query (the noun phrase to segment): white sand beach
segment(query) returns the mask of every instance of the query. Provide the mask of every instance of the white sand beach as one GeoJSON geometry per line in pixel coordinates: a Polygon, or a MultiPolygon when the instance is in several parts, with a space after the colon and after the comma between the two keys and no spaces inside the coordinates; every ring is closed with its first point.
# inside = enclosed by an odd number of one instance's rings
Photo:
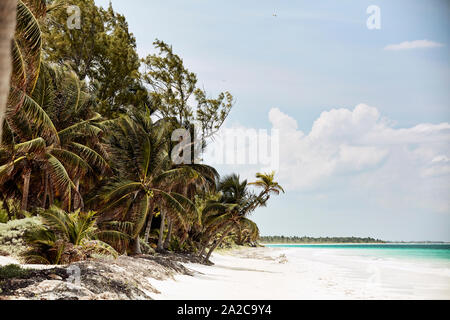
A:
{"type": "Polygon", "coordinates": [[[206,266],[195,264],[183,264],[195,272],[195,276],[176,275],[174,280],[157,281],[151,278],[152,285],[162,293],[151,298],[158,299],[178,299],[182,300],[207,299],[221,299],[225,300],[240,299],[277,299],[281,300],[302,299],[450,299],[450,267],[449,263],[435,264],[423,263],[404,260],[378,259],[371,257],[338,254],[334,251],[310,248],[250,248],[218,252],[212,256],[213,266],[206,266]]]}

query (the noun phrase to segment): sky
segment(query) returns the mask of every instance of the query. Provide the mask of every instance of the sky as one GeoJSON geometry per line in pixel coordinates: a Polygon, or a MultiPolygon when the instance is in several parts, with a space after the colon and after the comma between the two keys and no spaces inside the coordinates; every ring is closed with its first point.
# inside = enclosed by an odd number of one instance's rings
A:
{"type": "MultiPolygon", "coordinates": [[[[313,236],[367,236],[393,241],[424,241],[429,240],[450,241],[450,29],[450,3],[445,0],[300,1],[244,0],[112,0],[114,9],[125,15],[136,40],[140,57],[155,53],[152,43],[157,38],[171,44],[189,69],[197,74],[200,86],[213,96],[222,91],[230,91],[237,100],[224,128],[277,130],[279,152],[278,181],[286,188],[286,194],[271,198],[266,208],[258,209],[251,217],[259,226],[262,235],[313,236]],[[366,23],[373,13],[366,10],[373,5],[379,8],[379,28],[369,29],[366,23]]],[[[250,181],[261,166],[219,165],[221,174],[237,172],[250,181]]],[[[108,6],[109,0],[96,0],[96,4],[108,6]]]]}

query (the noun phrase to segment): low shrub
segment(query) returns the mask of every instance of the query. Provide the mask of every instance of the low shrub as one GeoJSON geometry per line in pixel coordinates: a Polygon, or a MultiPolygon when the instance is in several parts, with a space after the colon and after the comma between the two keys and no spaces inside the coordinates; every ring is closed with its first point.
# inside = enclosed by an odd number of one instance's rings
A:
{"type": "Polygon", "coordinates": [[[26,251],[23,255],[27,263],[52,264],[67,264],[88,259],[95,254],[103,254],[117,257],[118,253],[110,245],[105,242],[98,240],[101,235],[104,238],[114,238],[125,237],[122,233],[112,230],[99,230],[96,221],[96,212],[91,211],[87,212],[77,211],[68,213],[58,207],[54,206],[49,209],[39,212],[43,225],[36,229],[30,231],[25,234],[25,240],[31,246],[30,250],[26,251]]]}
{"type": "Polygon", "coordinates": [[[30,270],[24,269],[20,266],[15,264],[8,264],[10,265],[2,266],[0,268],[0,281],[13,278],[22,277],[27,276],[30,270]]]}
{"type": "Polygon", "coordinates": [[[41,224],[41,220],[36,217],[28,218],[16,220],[12,220],[7,223],[0,223],[0,252],[5,253],[14,257],[18,258],[24,252],[29,248],[27,244],[24,239],[25,234],[29,231],[38,228],[41,224]]]}

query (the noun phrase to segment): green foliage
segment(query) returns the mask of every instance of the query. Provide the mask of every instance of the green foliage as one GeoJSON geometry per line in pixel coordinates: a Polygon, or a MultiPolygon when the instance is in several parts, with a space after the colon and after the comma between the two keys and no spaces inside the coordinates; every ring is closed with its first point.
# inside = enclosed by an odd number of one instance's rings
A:
{"type": "Polygon", "coordinates": [[[108,132],[114,132],[114,135],[107,136],[107,143],[111,159],[115,166],[115,176],[103,185],[88,202],[99,208],[100,212],[104,214],[106,219],[128,221],[133,224],[133,230],[130,236],[135,240],[144,227],[149,213],[153,211],[156,203],[163,203],[166,208],[172,212],[182,213],[186,210],[186,206],[192,206],[191,201],[182,195],[172,191],[175,185],[199,177],[196,171],[188,167],[173,168],[169,154],[169,139],[170,135],[163,121],[153,124],[148,116],[140,111],[135,111],[123,117],[109,123],[108,132]]]}
{"type": "Polygon", "coordinates": [[[28,275],[29,274],[29,270],[25,269],[18,265],[12,264],[11,264],[4,266],[0,266],[0,281],[9,279],[13,278],[24,277],[28,275]]]}
{"type": "MultiPolygon", "coordinates": [[[[27,262],[50,264],[66,264],[77,261],[84,260],[95,254],[108,254],[117,257],[117,253],[111,246],[104,242],[97,239],[103,233],[111,234],[111,232],[99,230],[96,223],[96,212],[91,211],[85,212],[78,210],[74,212],[68,213],[54,206],[39,213],[44,226],[30,231],[25,235],[26,242],[33,248],[24,254],[27,262]]],[[[124,237],[125,235],[115,232],[115,237],[124,237]]]]}
{"type": "Polygon", "coordinates": [[[1,209],[0,210],[0,223],[3,223],[4,224],[8,222],[9,221],[9,217],[6,211],[7,210],[1,209]]]}
{"type": "MultiPolygon", "coordinates": [[[[285,191],[274,180],[274,173],[257,175],[258,180],[251,185],[234,174],[220,179],[217,170],[204,164],[173,164],[170,157],[174,147],[171,135],[174,129],[185,128],[202,141],[202,149],[207,146],[207,140],[222,126],[233,106],[233,96],[225,91],[214,98],[198,87],[196,74],[188,70],[181,57],[175,54],[171,46],[160,40],[153,42],[158,52],[140,60],[136,52],[136,41],[124,16],[114,11],[111,4],[107,9],[96,6],[94,0],[59,1],[55,0],[19,0],[17,10],[17,28],[12,48],[13,74],[0,150],[0,222],[9,221],[0,236],[0,243],[9,249],[17,245],[16,254],[25,251],[24,234],[31,248],[25,255],[28,262],[63,264],[90,258],[97,254],[138,253],[151,253],[153,249],[197,252],[202,256],[208,248],[208,257],[221,242],[254,243],[259,235],[258,226],[247,217],[258,207],[265,205],[271,196],[285,191]],[[78,5],[82,14],[81,30],[67,28],[67,5],[78,5]],[[16,223],[12,220],[29,216],[28,210],[39,213],[43,225],[31,224],[17,230],[11,227],[16,223]],[[253,192],[249,185],[262,189],[259,194],[253,192]],[[203,132],[195,132],[194,127],[199,122],[203,132]]],[[[24,219],[19,225],[35,220],[24,219]]]]}
{"type": "Polygon", "coordinates": [[[75,73],[64,66],[49,65],[44,62],[32,96],[24,94],[25,102],[16,113],[9,112],[4,128],[5,133],[0,150],[0,183],[0,191],[12,198],[18,198],[18,194],[22,193],[22,202],[21,209],[26,210],[29,202],[39,206],[45,207],[48,201],[52,202],[57,193],[67,209],[80,206],[82,199],[76,184],[82,180],[87,183],[100,174],[104,173],[109,167],[105,159],[106,155],[102,150],[99,138],[102,130],[96,126],[100,116],[93,111],[94,100],[85,83],[79,80],[75,73]],[[28,191],[30,187],[37,192],[29,195],[28,191]],[[40,199],[36,196],[41,193],[40,199]]]}
{"type": "Polygon", "coordinates": [[[174,53],[172,47],[160,40],[156,40],[154,44],[159,53],[151,55],[142,60],[146,71],[143,76],[143,81],[152,88],[151,96],[152,100],[158,111],[165,119],[176,119],[179,125],[187,128],[198,121],[202,126],[203,132],[196,134],[201,134],[203,140],[212,135],[221,127],[228,115],[233,105],[233,96],[228,92],[220,93],[216,99],[208,98],[205,91],[197,87],[197,77],[195,73],[189,71],[185,66],[181,57],[174,53]],[[195,98],[196,105],[190,102],[190,98],[195,98]]]}
{"type": "Polygon", "coordinates": [[[68,64],[74,70],[81,80],[89,78],[92,84],[96,89],[99,102],[96,109],[103,115],[110,118],[118,114],[122,108],[131,105],[139,106],[145,104],[148,99],[146,91],[140,83],[140,76],[139,71],[140,63],[136,48],[136,39],[128,29],[128,24],[124,16],[115,12],[110,4],[107,10],[95,5],[94,0],[73,0],[50,12],[47,23],[43,27],[44,50],[49,61],[68,64]],[[67,5],[75,5],[79,7],[82,13],[82,22],[81,29],[69,29],[66,24],[68,18],[67,5]]]}
{"type": "Polygon", "coordinates": [[[28,247],[24,239],[25,234],[30,230],[37,228],[41,225],[40,219],[36,217],[22,219],[12,220],[7,223],[0,223],[0,251],[8,252],[8,254],[17,258],[24,252],[28,249],[28,247]]]}

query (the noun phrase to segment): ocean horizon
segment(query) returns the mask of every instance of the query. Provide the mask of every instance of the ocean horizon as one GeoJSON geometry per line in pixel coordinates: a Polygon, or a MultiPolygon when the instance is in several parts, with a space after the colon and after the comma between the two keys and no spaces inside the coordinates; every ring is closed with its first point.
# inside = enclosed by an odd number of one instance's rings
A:
{"type": "Polygon", "coordinates": [[[450,243],[444,243],[381,243],[379,244],[263,244],[267,247],[278,248],[309,248],[329,250],[338,254],[345,255],[347,254],[354,255],[381,258],[393,258],[421,260],[441,260],[450,262],[450,243]]]}

